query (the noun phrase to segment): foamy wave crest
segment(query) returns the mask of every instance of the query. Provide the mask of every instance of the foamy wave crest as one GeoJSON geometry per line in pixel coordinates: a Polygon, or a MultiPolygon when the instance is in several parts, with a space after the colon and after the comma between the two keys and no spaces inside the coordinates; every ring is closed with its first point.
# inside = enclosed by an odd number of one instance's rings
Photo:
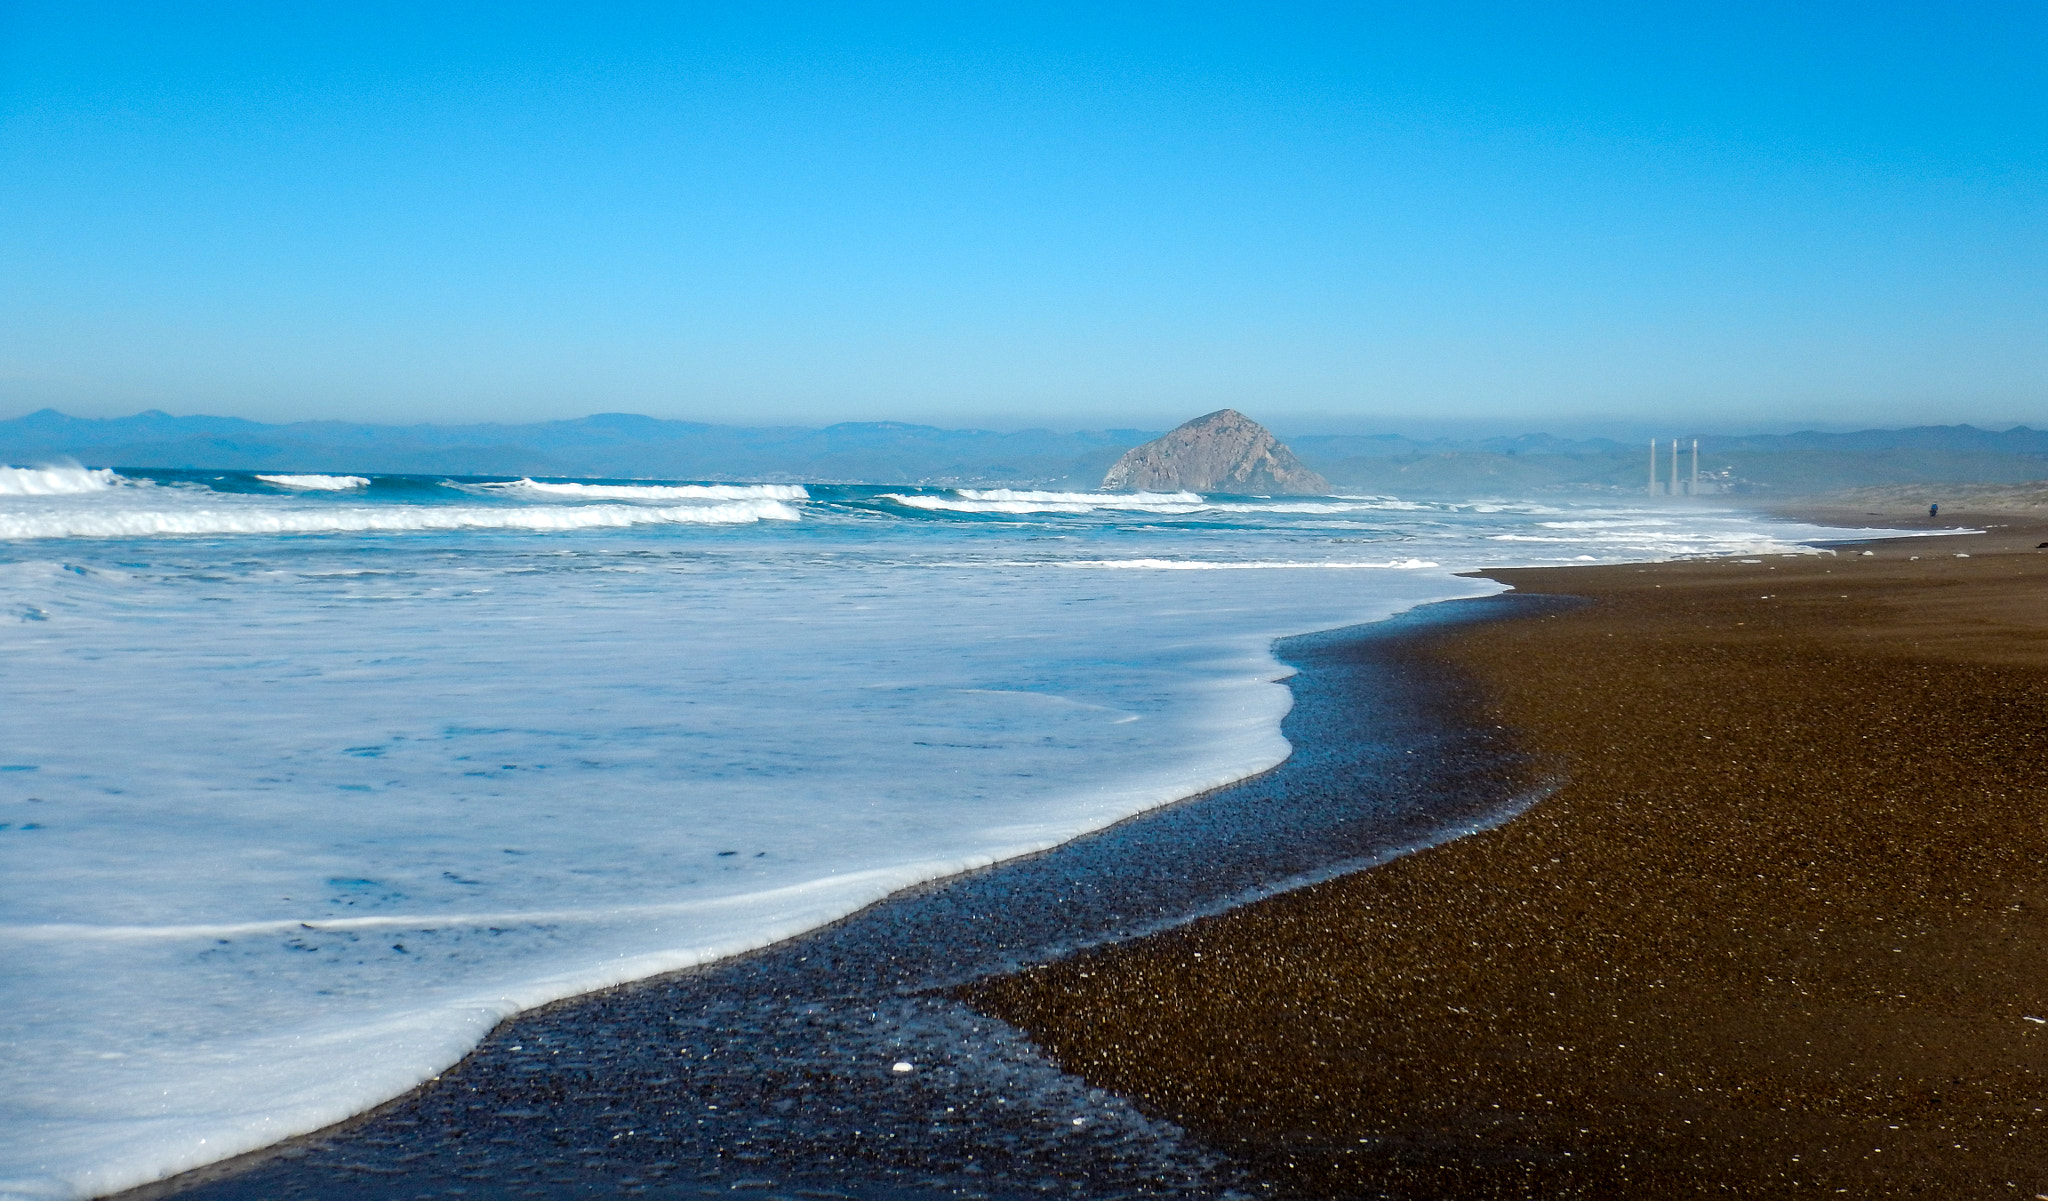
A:
{"type": "Polygon", "coordinates": [[[1404,511],[1425,506],[1379,498],[1279,499],[1216,501],[1192,492],[1162,493],[1082,493],[989,489],[956,489],[949,495],[917,495],[887,494],[883,497],[908,507],[931,511],[1020,514],[1053,513],[1128,512],[1179,515],[1197,513],[1333,515],[1384,510],[1404,511]]]}
{"type": "Polygon", "coordinates": [[[538,482],[529,478],[511,482],[477,484],[475,488],[539,496],[590,499],[676,500],[681,499],[743,501],[753,500],[802,501],[810,499],[808,491],[800,485],[616,485],[538,482]]]}
{"type": "Polygon", "coordinates": [[[950,495],[883,494],[883,498],[911,508],[932,511],[1021,514],[1040,513],[1084,513],[1098,511],[1126,511],[1177,514],[1194,512],[1204,507],[1204,499],[1196,493],[1090,493],[1050,492],[1003,489],[957,489],[950,495]]]}
{"type": "Polygon", "coordinates": [[[1274,501],[1261,502],[1236,502],[1211,504],[1206,507],[1216,512],[1235,513],[1307,514],[1311,515],[1385,511],[1392,510],[1404,512],[1422,508],[1423,506],[1398,503],[1326,501],[1274,501]]]}
{"type": "Polygon", "coordinates": [[[615,505],[597,505],[561,508],[505,508],[408,506],[299,509],[282,508],[125,510],[0,514],[0,539],[194,535],[490,530],[565,531],[663,524],[743,524],[766,520],[801,520],[799,512],[778,501],[751,501],[727,504],[657,508],[615,505]]]}
{"type": "Polygon", "coordinates": [[[0,466],[0,496],[37,496],[70,495],[103,491],[127,481],[109,469],[89,469],[73,466],[25,468],[0,466]]]}
{"type": "Polygon", "coordinates": [[[285,488],[310,491],[343,491],[368,487],[371,481],[367,477],[308,474],[259,474],[254,477],[261,481],[285,488]]]}
{"type": "Polygon", "coordinates": [[[1058,566],[1072,568],[1148,570],[1252,570],[1285,569],[1385,570],[1416,570],[1440,567],[1438,562],[1415,558],[1373,562],[1295,561],[1215,561],[1144,558],[1139,559],[1061,560],[1050,561],[1058,566]]]}

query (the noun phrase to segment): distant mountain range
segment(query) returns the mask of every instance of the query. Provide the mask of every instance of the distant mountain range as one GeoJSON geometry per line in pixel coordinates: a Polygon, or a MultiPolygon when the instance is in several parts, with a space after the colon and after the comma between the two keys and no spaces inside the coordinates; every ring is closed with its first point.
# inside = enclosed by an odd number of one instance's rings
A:
{"type": "MultiPolygon", "coordinates": [[[[930,485],[1093,488],[1124,452],[1163,433],[1155,430],[990,432],[888,422],[839,424],[821,428],[728,426],[614,413],[543,423],[392,426],[327,421],[270,424],[225,417],[176,417],[157,411],[110,419],[76,418],[46,409],[0,423],[0,460],[17,466],[72,459],[89,466],[736,481],[921,483],[930,485]]],[[[1965,426],[1700,438],[1702,473],[1722,490],[1787,495],[1911,483],[2011,483],[2048,478],[2048,432],[2021,427],[1996,432],[1965,426]]],[[[1522,495],[1545,492],[1639,492],[1646,483],[1648,445],[1531,436],[1421,441],[1395,435],[1305,435],[1283,439],[1299,458],[1338,489],[1416,496],[1522,495]]],[[[1691,471],[1689,439],[1682,473],[1691,471]]]]}
{"type": "Polygon", "coordinates": [[[150,467],[788,482],[977,483],[1095,483],[1124,450],[1156,434],[1137,430],[1001,433],[894,423],[848,423],[821,428],[726,426],[615,413],[543,423],[392,426],[327,421],[269,424],[223,417],[175,417],[153,410],[125,418],[80,419],[47,409],[0,424],[0,458],[17,463],[69,456],[89,466],[150,467]]]}
{"type": "MultiPolygon", "coordinates": [[[[1851,488],[1914,483],[2014,483],[2048,478],[2048,432],[2022,426],[1999,432],[1960,425],[1833,433],[1699,437],[1702,480],[1714,492],[1785,496],[1827,493],[1851,488]]],[[[1339,487],[1403,495],[1522,495],[1552,491],[1641,492],[1648,480],[1649,443],[1626,444],[1607,439],[1569,440],[1539,434],[1510,438],[1422,442],[1397,437],[1299,436],[1286,440],[1298,455],[1339,487]]],[[[1669,481],[1670,442],[1660,441],[1658,478],[1669,481]]],[[[1680,475],[1690,479],[1692,439],[1684,439],[1680,475]]]]}

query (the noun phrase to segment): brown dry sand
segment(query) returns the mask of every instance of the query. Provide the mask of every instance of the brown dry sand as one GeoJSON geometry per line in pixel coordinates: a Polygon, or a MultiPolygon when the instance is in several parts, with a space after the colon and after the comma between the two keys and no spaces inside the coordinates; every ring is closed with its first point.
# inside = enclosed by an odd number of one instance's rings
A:
{"type": "Polygon", "coordinates": [[[2034,1197],[2048,1193],[2048,772],[2048,550],[2048,529],[2010,526],[1990,534],[1872,544],[1875,554],[1493,573],[1524,592],[1578,595],[1590,603],[1559,615],[1463,628],[1427,648],[1481,679],[1497,712],[1569,780],[1560,793],[1502,828],[1167,933],[974,987],[972,1001],[1026,1029],[1068,1069],[1124,1093],[1313,1194],[1337,1197],[2034,1197]]]}

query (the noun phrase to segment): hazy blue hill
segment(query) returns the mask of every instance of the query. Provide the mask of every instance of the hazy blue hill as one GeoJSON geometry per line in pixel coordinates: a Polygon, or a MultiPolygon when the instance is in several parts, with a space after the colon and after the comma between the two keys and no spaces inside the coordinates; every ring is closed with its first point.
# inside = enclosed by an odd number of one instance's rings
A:
{"type": "Polygon", "coordinates": [[[1925,426],[1891,430],[1875,429],[1845,433],[1799,432],[1784,435],[1702,439],[1703,449],[1710,444],[1718,450],[1734,453],[1752,451],[1764,453],[1874,451],[1978,453],[2005,455],[2048,454],[2048,432],[2021,426],[1998,432],[1965,425],[1947,426],[1925,426]]]}
{"type": "Polygon", "coordinates": [[[1540,433],[1509,437],[1503,436],[1472,440],[1418,440],[1396,435],[1308,435],[1285,438],[1286,444],[1306,461],[1335,462],[1357,459],[1396,458],[1456,453],[1476,453],[1508,456],[1558,454],[1582,457],[1630,452],[1633,447],[1607,439],[1571,440],[1540,433]]]}
{"type": "MultiPolygon", "coordinates": [[[[47,409],[0,423],[0,460],[20,464],[72,459],[94,466],[168,467],[298,471],[884,483],[1094,488],[1123,451],[1158,436],[1155,430],[993,432],[890,422],[844,423],[820,428],[731,426],[613,413],[541,423],[395,426],[326,421],[273,424],[213,416],[176,417],[154,410],[116,419],[75,418],[47,409]]],[[[2048,432],[2021,426],[1997,432],[1964,425],[1901,429],[1701,438],[1701,468],[1739,491],[1784,495],[1906,483],[2015,483],[2048,477],[2048,432]]],[[[1638,492],[1646,482],[1647,445],[1531,434],[1473,439],[1416,439],[1398,435],[1297,435],[1283,439],[1305,463],[1341,490],[1423,496],[1511,495],[1550,492],[1638,492]]]]}
{"type": "Polygon", "coordinates": [[[167,467],[330,472],[386,472],[724,480],[852,481],[898,483],[1093,486],[1122,450],[1157,435],[1153,431],[1121,430],[1078,432],[957,430],[895,422],[847,423],[825,427],[739,427],[613,413],[545,423],[388,426],[329,421],[271,424],[209,416],[175,417],[156,411],[109,419],[75,418],[48,409],[0,423],[0,459],[19,464],[72,458],[91,466],[167,467]]]}
{"type": "MultiPolygon", "coordinates": [[[[2022,427],[1996,432],[1967,426],[1932,426],[1901,429],[1699,438],[1701,472],[1740,493],[1795,495],[1895,483],[2012,483],[2048,477],[2048,432],[2022,427]]],[[[1508,494],[1551,491],[1641,492],[1648,481],[1648,443],[1629,445],[1606,439],[1572,440],[1532,434],[1516,438],[1422,441],[1392,438],[1298,437],[1288,440],[1302,456],[1340,488],[1420,496],[1508,494]]],[[[1659,458],[1660,479],[1669,471],[1668,441],[1659,458]]],[[[1692,459],[1687,438],[1680,473],[1689,475],[1692,459]]]]}
{"type": "MultiPolygon", "coordinates": [[[[1552,491],[1640,492],[1647,483],[1647,447],[1641,450],[1594,455],[1546,455],[1453,451],[1402,457],[1355,458],[1329,463],[1307,460],[1341,489],[1412,496],[1511,495],[1552,491]]],[[[1791,496],[1894,483],[2013,483],[2048,478],[2048,459],[2036,454],[1903,449],[1864,451],[1787,449],[1776,451],[1710,451],[1702,438],[1702,475],[1725,478],[1735,492],[1791,496]]],[[[1668,458],[1660,457],[1659,479],[1667,478],[1668,458]]],[[[1689,451],[1681,460],[1681,475],[1690,473],[1689,451]]]]}

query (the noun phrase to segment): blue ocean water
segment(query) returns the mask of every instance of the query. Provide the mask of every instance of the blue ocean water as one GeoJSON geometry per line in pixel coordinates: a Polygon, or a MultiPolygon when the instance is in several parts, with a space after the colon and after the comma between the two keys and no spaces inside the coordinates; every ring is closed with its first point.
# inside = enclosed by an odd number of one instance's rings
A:
{"type": "Polygon", "coordinates": [[[1792,553],[1829,532],[1705,506],[1498,500],[1443,505],[1380,497],[1276,498],[909,488],[0,468],[0,651],[13,698],[0,749],[0,1195],[81,1197],[133,1185],[333,1122],[397,1094],[454,1062],[505,1014],[559,997],[748,949],[824,923],[909,884],[1019,854],[1271,766],[1287,755],[1272,640],[1497,589],[1453,573],[1481,566],[1792,553]]]}

